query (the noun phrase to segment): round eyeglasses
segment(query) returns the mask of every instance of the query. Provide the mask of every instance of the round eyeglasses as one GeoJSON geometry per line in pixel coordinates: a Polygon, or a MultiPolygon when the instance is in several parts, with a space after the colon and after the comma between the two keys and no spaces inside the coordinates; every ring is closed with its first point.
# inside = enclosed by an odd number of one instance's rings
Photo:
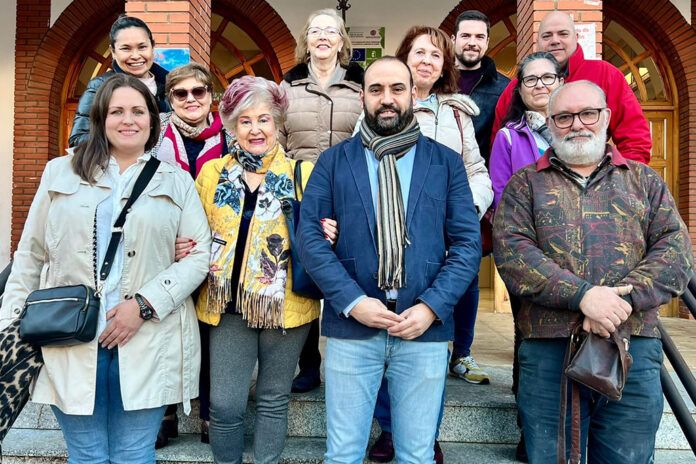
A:
{"type": "Polygon", "coordinates": [[[199,100],[205,97],[205,96],[210,89],[206,86],[198,86],[191,89],[185,89],[181,88],[177,89],[172,89],[170,92],[175,99],[179,101],[185,101],[190,93],[194,99],[199,100]]]}
{"type": "Polygon", "coordinates": [[[570,128],[573,124],[577,116],[581,123],[587,126],[596,124],[598,122],[600,113],[607,108],[589,108],[578,112],[572,113],[568,112],[564,112],[549,116],[557,128],[562,129],[570,128]]]}
{"type": "Polygon", "coordinates": [[[323,31],[327,37],[334,37],[342,35],[338,28],[330,26],[321,28],[319,27],[312,27],[308,28],[307,33],[308,37],[316,37],[320,36],[323,31]]]}
{"type": "Polygon", "coordinates": [[[539,80],[543,85],[547,86],[552,85],[555,83],[559,76],[557,74],[547,73],[540,76],[531,75],[523,78],[522,81],[525,87],[532,88],[536,86],[539,80]]]}

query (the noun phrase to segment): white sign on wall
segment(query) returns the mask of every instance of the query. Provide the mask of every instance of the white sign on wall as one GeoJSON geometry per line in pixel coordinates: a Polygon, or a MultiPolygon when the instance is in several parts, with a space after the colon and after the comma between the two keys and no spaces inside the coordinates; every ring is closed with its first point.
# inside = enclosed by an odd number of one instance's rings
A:
{"type": "Polygon", "coordinates": [[[596,27],[595,23],[584,23],[580,24],[575,24],[575,29],[578,35],[578,42],[581,46],[583,50],[585,59],[598,59],[596,52],[596,27]]]}

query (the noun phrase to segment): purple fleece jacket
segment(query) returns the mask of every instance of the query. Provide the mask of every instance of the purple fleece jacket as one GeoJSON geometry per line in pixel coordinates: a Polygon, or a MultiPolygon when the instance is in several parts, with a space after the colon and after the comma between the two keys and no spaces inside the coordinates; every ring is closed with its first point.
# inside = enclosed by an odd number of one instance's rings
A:
{"type": "Polygon", "coordinates": [[[493,209],[497,208],[505,187],[512,175],[522,168],[535,162],[541,156],[534,137],[523,116],[519,121],[509,122],[497,133],[492,146],[489,164],[489,173],[492,183],[494,194],[493,209]]]}

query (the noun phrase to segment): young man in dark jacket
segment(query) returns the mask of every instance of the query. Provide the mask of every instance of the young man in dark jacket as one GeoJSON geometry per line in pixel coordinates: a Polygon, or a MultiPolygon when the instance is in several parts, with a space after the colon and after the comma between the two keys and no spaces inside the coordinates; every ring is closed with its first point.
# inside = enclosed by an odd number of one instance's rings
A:
{"type": "MultiPolygon", "coordinates": [[[[459,15],[455,24],[455,33],[452,37],[455,49],[456,65],[460,72],[459,84],[460,92],[470,96],[479,107],[481,113],[473,118],[474,128],[481,155],[488,163],[490,152],[491,133],[497,100],[509,82],[508,78],[497,71],[494,61],[485,55],[489,45],[490,22],[486,15],[476,10],[468,10],[459,15]]],[[[490,381],[489,376],[476,362],[471,353],[479,299],[478,278],[476,278],[461,300],[455,308],[455,335],[452,355],[449,368],[451,375],[476,384],[486,384],[490,381]]]]}

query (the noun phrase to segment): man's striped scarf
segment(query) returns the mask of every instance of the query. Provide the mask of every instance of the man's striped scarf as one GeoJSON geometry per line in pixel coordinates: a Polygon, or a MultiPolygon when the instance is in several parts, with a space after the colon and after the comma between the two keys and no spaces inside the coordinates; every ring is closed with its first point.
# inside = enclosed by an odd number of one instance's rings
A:
{"type": "Polygon", "coordinates": [[[420,131],[419,125],[414,117],[409,125],[399,133],[387,136],[380,136],[370,129],[364,118],[360,128],[360,134],[363,145],[373,152],[379,163],[378,170],[378,198],[377,225],[379,266],[378,273],[378,286],[384,290],[403,288],[405,280],[404,249],[410,244],[406,228],[405,213],[398,173],[396,166],[396,160],[402,157],[417,141],[420,131]]]}

